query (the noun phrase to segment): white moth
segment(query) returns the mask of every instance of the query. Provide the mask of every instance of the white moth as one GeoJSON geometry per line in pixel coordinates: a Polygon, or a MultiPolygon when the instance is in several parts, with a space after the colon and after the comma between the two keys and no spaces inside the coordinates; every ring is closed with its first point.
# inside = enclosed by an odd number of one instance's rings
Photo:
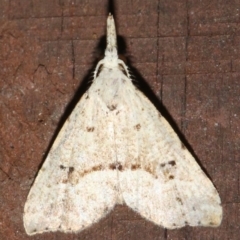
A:
{"type": "Polygon", "coordinates": [[[29,193],[24,209],[24,226],[27,234],[31,235],[51,231],[78,232],[97,222],[111,211],[116,204],[125,204],[145,218],[160,226],[170,229],[179,228],[186,225],[195,226],[219,226],[222,218],[222,209],[219,196],[214,186],[198,165],[193,157],[180,141],[175,132],[147,98],[133,85],[126,65],[118,58],[115,27],[113,18],[110,14],[107,20],[107,45],[104,59],[97,64],[92,85],[78,103],[61,130],[54,143],[29,193]]]}

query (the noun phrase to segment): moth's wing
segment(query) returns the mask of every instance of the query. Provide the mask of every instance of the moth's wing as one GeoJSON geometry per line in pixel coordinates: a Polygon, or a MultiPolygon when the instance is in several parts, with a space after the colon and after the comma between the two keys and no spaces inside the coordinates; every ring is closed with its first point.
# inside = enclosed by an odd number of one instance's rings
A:
{"type": "Polygon", "coordinates": [[[117,196],[116,189],[117,175],[116,171],[109,171],[109,163],[107,159],[112,159],[114,155],[113,144],[113,128],[111,123],[107,119],[107,112],[109,111],[99,98],[88,92],[84,95],[71,114],[58,135],[31,189],[26,202],[24,210],[24,224],[26,231],[29,235],[50,231],[55,231],[74,232],[79,231],[97,221],[108,213],[115,205],[117,196]]]}
{"type": "Polygon", "coordinates": [[[174,131],[165,119],[159,113],[149,100],[138,90],[133,89],[129,86],[130,93],[124,95],[125,106],[125,110],[119,113],[119,118],[118,122],[126,122],[125,129],[116,126],[116,133],[124,144],[120,151],[125,151],[126,169],[120,173],[121,190],[125,203],[134,210],[138,212],[144,217],[166,228],[172,229],[181,227],[185,225],[196,226],[217,226],[221,223],[222,215],[222,209],[219,196],[215,188],[212,183],[201,169],[193,157],[183,145],[174,131]],[[121,138],[123,130],[127,137],[125,140],[121,138]],[[127,109],[131,105],[131,110],[127,109]]]}

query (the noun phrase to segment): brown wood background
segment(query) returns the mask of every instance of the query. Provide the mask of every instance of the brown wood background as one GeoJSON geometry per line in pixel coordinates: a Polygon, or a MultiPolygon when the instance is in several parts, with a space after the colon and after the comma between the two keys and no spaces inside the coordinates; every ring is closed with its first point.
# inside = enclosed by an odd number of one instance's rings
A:
{"type": "Polygon", "coordinates": [[[114,12],[119,38],[120,52],[124,53],[137,78],[145,90],[149,84],[148,94],[160,109],[177,131],[209,175],[219,192],[222,200],[224,212],[222,225],[218,228],[198,228],[186,227],[179,230],[168,231],[145,220],[125,206],[117,206],[112,213],[88,229],[78,234],[50,233],[29,237],[25,234],[22,218],[24,205],[28,192],[42,162],[65,117],[81,94],[83,82],[87,82],[90,73],[104,49],[104,39],[108,6],[108,0],[0,0],[0,239],[20,240],[25,239],[138,239],[212,239],[240,239],[240,198],[239,194],[240,134],[240,2],[232,0],[225,1],[221,0],[164,0],[119,0],[114,2],[114,12]]]}

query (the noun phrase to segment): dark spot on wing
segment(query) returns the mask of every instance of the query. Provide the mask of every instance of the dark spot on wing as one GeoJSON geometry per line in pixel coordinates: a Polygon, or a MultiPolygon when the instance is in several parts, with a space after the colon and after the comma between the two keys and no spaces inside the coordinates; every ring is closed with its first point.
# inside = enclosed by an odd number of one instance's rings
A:
{"type": "Polygon", "coordinates": [[[209,225],[214,226],[215,224],[213,222],[209,222],[209,225]]]}
{"type": "Polygon", "coordinates": [[[147,167],[146,166],[144,170],[152,175],[153,175],[153,173],[151,169],[152,168],[147,167]]]}
{"type": "Polygon", "coordinates": [[[68,175],[69,174],[70,174],[74,171],[74,167],[69,167],[68,175]]]}
{"type": "Polygon", "coordinates": [[[201,221],[198,221],[198,225],[201,225],[201,221]]]}
{"type": "Polygon", "coordinates": [[[135,125],[134,127],[138,132],[141,128],[141,125],[139,124],[135,125]]]}
{"type": "Polygon", "coordinates": [[[175,166],[176,164],[177,163],[173,160],[171,161],[168,162],[168,164],[172,165],[170,166],[175,166]]]}
{"type": "Polygon", "coordinates": [[[182,199],[178,197],[176,199],[182,206],[183,204],[182,199]]]}
{"type": "Polygon", "coordinates": [[[116,169],[120,171],[124,170],[123,169],[123,165],[122,167],[121,163],[120,163],[116,162],[118,163],[113,163],[109,165],[109,168],[112,170],[116,170],[116,169]]]}
{"type": "Polygon", "coordinates": [[[171,225],[176,226],[176,224],[174,223],[171,225]]]}
{"type": "MultiPolygon", "coordinates": [[[[173,167],[174,165],[175,167],[176,163],[174,160],[170,160],[172,161],[169,161],[166,163],[161,163],[160,166],[161,167],[165,169],[163,170],[165,174],[168,174],[169,172],[169,165],[173,167]],[[167,165],[165,164],[169,164],[167,165]]],[[[168,178],[170,179],[173,179],[174,177],[172,175],[168,178]]]]}
{"type": "Polygon", "coordinates": [[[84,98],[87,99],[89,98],[89,95],[88,95],[84,98]]]}
{"type": "Polygon", "coordinates": [[[189,224],[188,221],[185,221],[185,225],[188,225],[189,224]]]}
{"type": "Polygon", "coordinates": [[[62,165],[58,166],[61,168],[59,169],[65,170],[66,168],[66,167],[62,165]]]}
{"type": "Polygon", "coordinates": [[[141,168],[140,164],[135,164],[131,165],[131,170],[136,170],[141,168]]]}
{"type": "Polygon", "coordinates": [[[60,225],[59,224],[58,229],[61,229],[63,227],[60,225]]]}
{"type": "Polygon", "coordinates": [[[144,166],[144,167],[139,164],[132,164],[130,168],[131,168],[132,172],[133,171],[140,169],[144,170],[152,175],[157,179],[158,177],[159,176],[155,175],[154,171],[148,166],[144,166]]]}
{"type": "Polygon", "coordinates": [[[160,112],[158,114],[159,118],[163,117],[162,116],[160,112]]]}
{"type": "Polygon", "coordinates": [[[86,130],[87,128],[87,132],[93,132],[95,128],[93,127],[87,127],[86,130]]]}
{"type": "Polygon", "coordinates": [[[37,232],[37,229],[35,229],[31,232],[37,232]]]}
{"type": "Polygon", "coordinates": [[[109,105],[107,106],[110,111],[112,111],[116,109],[117,107],[117,105],[115,104],[111,104],[113,105],[109,105]]]}
{"type": "Polygon", "coordinates": [[[98,166],[94,166],[90,169],[85,170],[81,173],[80,174],[81,178],[82,177],[90,173],[95,171],[99,171],[103,169],[102,165],[96,165],[98,166]]]}
{"type": "Polygon", "coordinates": [[[48,230],[50,228],[46,227],[45,230],[48,230]]]}
{"type": "Polygon", "coordinates": [[[192,211],[196,211],[196,208],[195,207],[191,208],[194,210],[192,211]]]}
{"type": "Polygon", "coordinates": [[[116,168],[116,164],[110,164],[109,167],[111,170],[115,170],[116,168]]]}
{"type": "Polygon", "coordinates": [[[118,170],[121,171],[123,170],[123,166],[121,164],[118,166],[118,170]]]}
{"type": "Polygon", "coordinates": [[[75,170],[74,167],[66,167],[62,165],[60,165],[60,169],[64,170],[68,169],[67,176],[67,178],[64,178],[62,181],[63,184],[71,183],[72,179],[71,175],[74,171],[75,170]]]}
{"type": "Polygon", "coordinates": [[[62,182],[63,184],[67,184],[68,183],[68,179],[63,179],[62,182]]]}
{"type": "Polygon", "coordinates": [[[170,180],[174,179],[174,177],[175,176],[171,175],[169,177],[170,180]]]}
{"type": "Polygon", "coordinates": [[[94,166],[92,169],[92,171],[100,171],[102,169],[102,165],[97,165],[99,166],[94,166]]]}

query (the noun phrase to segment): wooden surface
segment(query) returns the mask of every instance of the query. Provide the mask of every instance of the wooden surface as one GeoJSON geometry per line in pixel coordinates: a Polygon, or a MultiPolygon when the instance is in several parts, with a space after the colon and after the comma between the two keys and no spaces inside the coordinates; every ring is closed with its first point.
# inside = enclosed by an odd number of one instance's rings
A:
{"type": "Polygon", "coordinates": [[[108,6],[108,1],[48,0],[0,0],[0,218],[0,239],[20,240],[25,239],[136,239],[205,239],[236,240],[240,238],[240,197],[239,192],[240,136],[240,4],[234,1],[205,0],[201,1],[187,0],[160,1],[152,0],[115,1],[114,12],[119,37],[120,53],[124,52],[140,86],[148,96],[163,113],[178,133],[210,177],[218,190],[222,200],[224,212],[222,225],[218,228],[194,228],[188,227],[177,230],[168,231],[145,220],[125,206],[117,206],[112,213],[88,229],[78,234],[50,233],[28,237],[25,233],[22,220],[23,208],[28,192],[52,142],[64,120],[85,89],[91,72],[104,50],[104,39],[108,6]]]}

